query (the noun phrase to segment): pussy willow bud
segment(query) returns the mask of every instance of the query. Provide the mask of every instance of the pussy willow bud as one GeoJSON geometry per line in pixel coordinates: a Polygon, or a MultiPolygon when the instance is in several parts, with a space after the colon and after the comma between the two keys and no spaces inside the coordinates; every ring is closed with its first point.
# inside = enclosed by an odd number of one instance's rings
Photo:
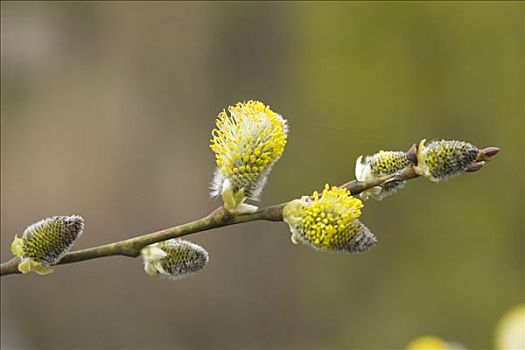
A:
{"type": "Polygon", "coordinates": [[[283,220],[289,224],[292,235],[292,242],[296,243],[300,242],[319,250],[327,250],[349,252],[354,253],[366,251],[376,243],[376,238],[358,219],[361,213],[362,203],[359,199],[352,197],[347,189],[326,186],[321,195],[315,192],[312,197],[305,196],[300,199],[289,202],[283,209],[283,220]]]}
{"type": "Polygon", "coordinates": [[[257,208],[243,203],[248,198],[254,200],[258,199],[267,180],[268,175],[273,165],[281,156],[286,144],[288,127],[285,119],[262,103],[257,101],[249,101],[228,107],[229,115],[224,111],[219,114],[216,123],[216,127],[212,133],[211,148],[215,154],[217,167],[211,187],[211,196],[222,196],[225,208],[231,212],[241,212],[252,211],[257,208]]]}
{"type": "Polygon", "coordinates": [[[448,342],[440,338],[433,336],[422,336],[415,339],[407,346],[407,350],[466,350],[462,345],[448,342]]]}
{"type": "Polygon", "coordinates": [[[142,249],[141,253],[144,263],[144,268],[147,274],[153,277],[165,279],[170,279],[174,280],[183,278],[204,268],[209,259],[207,251],[199,245],[180,239],[172,239],[150,245],[142,249]]]}
{"type": "Polygon", "coordinates": [[[435,182],[443,181],[468,171],[474,171],[479,169],[484,163],[484,161],[478,162],[477,159],[479,151],[477,147],[469,143],[461,141],[433,141],[425,145],[426,140],[422,140],[417,150],[417,165],[414,169],[417,174],[426,177],[435,182]]]}
{"type": "MultiPolygon", "coordinates": [[[[380,177],[397,173],[410,165],[410,161],[407,158],[405,152],[397,151],[381,151],[373,155],[365,157],[361,156],[357,159],[355,167],[355,176],[358,181],[368,181],[375,180],[380,177]]],[[[406,181],[396,181],[394,182],[388,182],[380,186],[377,186],[364,191],[360,194],[360,197],[365,200],[371,197],[375,199],[380,200],[394,193],[399,189],[405,186],[406,181]]]]}
{"type": "Polygon", "coordinates": [[[84,222],[82,217],[74,215],[72,216],[56,216],[44,219],[33,224],[27,227],[20,239],[16,234],[12,244],[11,249],[13,253],[21,258],[18,268],[23,274],[32,271],[32,270],[39,274],[45,274],[53,271],[49,266],[56,264],[69,250],[73,245],[77,238],[82,234],[84,227],[84,222]]]}
{"type": "Polygon", "coordinates": [[[496,350],[525,349],[525,304],[515,306],[504,314],[497,324],[495,340],[496,344],[496,350]]]}

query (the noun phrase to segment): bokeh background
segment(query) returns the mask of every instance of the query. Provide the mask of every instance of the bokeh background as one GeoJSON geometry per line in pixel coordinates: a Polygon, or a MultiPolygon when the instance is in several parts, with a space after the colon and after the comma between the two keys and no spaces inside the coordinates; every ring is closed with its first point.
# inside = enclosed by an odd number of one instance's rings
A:
{"type": "Polygon", "coordinates": [[[76,349],[101,348],[297,348],[400,349],[418,335],[433,334],[474,349],[492,348],[494,327],[504,311],[525,299],[524,187],[524,5],[517,3],[292,2],[288,3],[82,2],[1,2],[1,258],[7,261],[13,235],[40,218],[60,214],[82,214],[88,223],[77,249],[147,233],[202,217],[220,203],[209,198],[208,189],[215,163],[208,145],[216,114],[230,104],[247,99],[260,99],[288,118],[291,130],[285,155],[275,166],[260,205],[279,203],[352,178],[355,158],[381,150],[403,150],[423,138],[463,139],[481,146],[499,145],[503,152],[480,172],[437,185],[421,178],[387,201],[367,201],[362,220],[379,236],[379,244],[369,253],[352,256],[319,252],[291,244],[288,227],[281,223],[251,223],[196,234],[190,239],[206,247],[211,255],[210,265],[191,278],[177,282],[151,280],[142,270],[142,261],[116,257],[59,267],[50,276],[9,276],[1,280],[1,348],[76,349]]]}

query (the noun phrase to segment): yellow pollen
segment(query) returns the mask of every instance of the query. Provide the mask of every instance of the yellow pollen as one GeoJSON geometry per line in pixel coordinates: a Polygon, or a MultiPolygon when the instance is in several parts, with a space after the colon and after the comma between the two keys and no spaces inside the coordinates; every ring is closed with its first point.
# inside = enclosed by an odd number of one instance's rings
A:
{"type": "Polygon", "coordinates": [[[302,214],[301,230],[307,240],[313,243],[320,248],[332,248],[349,239],[348,235],[354,235],[352,228],[354,223],[361,214],[360,210],[363,206],[362,202],[358,199],[351,196],[348,190],[326,185],[320,196],[317,192],[313,193],[312,200],[306,205],[302,214]]]}
{"type": "Polygon", "coordinates": [[[231,181],[235,192],[243,187],[248,195],[253,191],[257,181],[274,162],[279,159],[283,152],[287,139],[287,130],[286,121],[279,115],[271,110],[270,107],[258,101],[248,101],[228,107],[229,115],[225,110],[218,114],[216,127],[212,132],[211,148],[216,156],[216,162],[220,173],[227,178],[229,174],[234,173],[238,175],[238,182],[231,181]]]}

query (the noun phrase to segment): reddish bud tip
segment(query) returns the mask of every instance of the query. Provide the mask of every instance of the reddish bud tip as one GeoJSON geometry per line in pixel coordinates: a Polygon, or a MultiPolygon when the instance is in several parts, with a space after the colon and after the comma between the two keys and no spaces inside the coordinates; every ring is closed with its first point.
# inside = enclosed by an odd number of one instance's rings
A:
{"type": "Polygon", "coordinates": [[[501,148],[495,147],[488,147],[482,150],[482,152],[486,155],[490,157],[491,157],[499,153],[500,149],[501,148]]]}
{"type": "Polygon", "coordinates": [[[500,149],[501,148],[495,147],[487,147],[481,150],[480,149],[477,159],[479,161],[487,161],[491,160],[492,157],[498,153],[499,153],[500,149]]]}
{"type": "Polygon", "coordinates": [[[417,157],[417,148],[416,144],[413,144],[410,149],[406,152],[406,156],[409,161],[413,164],[417,166],[418,162],[417,157]]]}
{"type": "Polygon", "coordinates": [[[477,171],[483,167],[485,163],[484,161],[480,161],[482,162],[477,162],[470,164],[466,166],[466,172],[473,172],[477,171]]]}

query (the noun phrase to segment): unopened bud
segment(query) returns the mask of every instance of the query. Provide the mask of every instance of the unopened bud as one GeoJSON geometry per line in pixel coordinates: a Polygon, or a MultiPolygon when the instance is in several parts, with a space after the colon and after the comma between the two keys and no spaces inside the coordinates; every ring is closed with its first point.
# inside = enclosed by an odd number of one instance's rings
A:
{"type": "Polygon", "coordinates": [[[73,245],[77,238],[82,234],[84,227],[84,223],[83,218],[77,215],[71,216],[57,216],[44,219],[28,226],[20,238],[15,235],[11,248],[13,253],[21,258],[18,268],[21,272],[26,273],[32,270],[40,274],[45,274],[54,271],[48,266],[55,265],[66,254],[73,245]]]}
{"type": "MultiPolygon", "coordinates": [[[[383,176],[395,174],[404,169],[411,164],[405,152],[397,151],[381,151],[371,156],[361,156],[357,159],[355,167],[355,176],[358,181],[368,181],[375,180],[383,176]]],[[[405,186],[406,181],[392,181],[364,191],[360,194],[361,198],[365,200],[371,197],[375,199],[380,200],[394,193],[399,189],[405,186]]]]}
{"type": "Polygon", "coordinates": [[[170,279],[174,280],[183,278],[200,270],[206,265],[209,259],[208,253],[205,249],[198,245],[182,239],[172,239],[165,241],[150,245],[142,249],[141,253],[144,263],[144,268],[147,274],[153,277],[165,279],[170,279]]]}
{"type": "Polygon", "coordinates": [[[419,145],[417,155],[418,162],[416,167],[414,168],[417,174],[426,177],[435,182],[443,181],[468,171],[472,172],[478,170],[483,166],[483,163],[476,164],[476,160],[478,156],[479,151],[477,147],[469,143],[461,141],[448,141],[444,140],[431,142],[427,145],[424,144],[426,140],[422,140],[419,145]]]}

